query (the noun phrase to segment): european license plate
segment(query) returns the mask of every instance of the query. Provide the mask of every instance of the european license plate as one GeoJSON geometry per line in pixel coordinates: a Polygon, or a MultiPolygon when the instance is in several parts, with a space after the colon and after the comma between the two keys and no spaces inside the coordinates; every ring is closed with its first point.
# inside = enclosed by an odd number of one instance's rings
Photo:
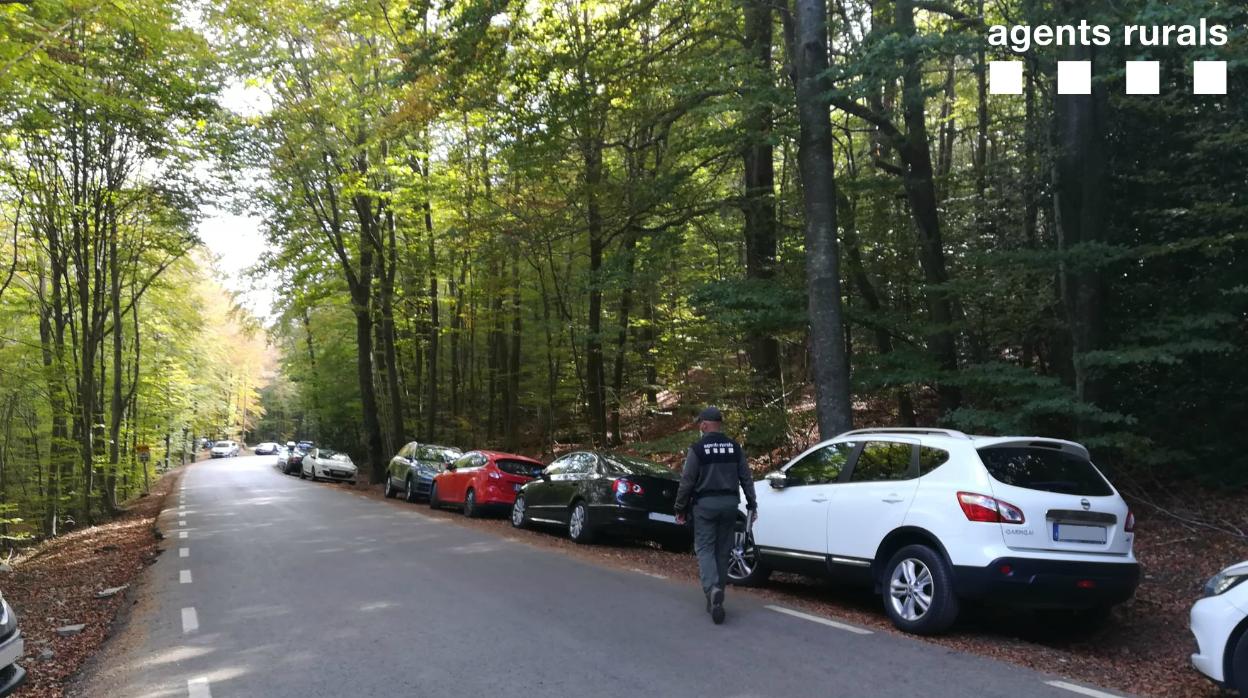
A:
{"type": "Polygon", "coordinates": [[[670,515],[654,512],[650,512],[648,516],[650,520],[676,524],[676,519],[674,515],[670,515]]]}
{"type": "Polygon", "coordinates": [[[1107,527],[1057,523],[1056,521],[1053,525],[1053,541],[1099,544],[1104,544],[1107,540],[1107,527]]]}

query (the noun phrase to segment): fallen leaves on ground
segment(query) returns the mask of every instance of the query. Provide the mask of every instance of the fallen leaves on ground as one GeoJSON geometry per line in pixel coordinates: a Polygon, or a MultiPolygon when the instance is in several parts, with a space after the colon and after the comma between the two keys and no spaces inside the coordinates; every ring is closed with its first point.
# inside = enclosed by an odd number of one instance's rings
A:
{"type": "Polygon", "coordinates": [[[28,671],[27,683],[15,694],[23,698],[58,698],[64,695],[65,682],[74,675],[107,637],[114,619],[124,604],[133,603],[133,596],[125,591],[106,598],[96,598],[97,592],[133,583],[141,571],[155,560],[158,552],[154,523],[179,473],[176,469],[155,482],[148,495],[129,502],[119,516],[106,524],[84,528],[40,543],[12,562],[12,572],[0,574],[0,589],[16,611],[25,642],[25,657],[18,662],[28,671]],[[55,628],[72,624],[86,625],[79,634],[59,637],[55,628]],[[47,660],[39,657],[46,649],[53,653],[47,660]]]}

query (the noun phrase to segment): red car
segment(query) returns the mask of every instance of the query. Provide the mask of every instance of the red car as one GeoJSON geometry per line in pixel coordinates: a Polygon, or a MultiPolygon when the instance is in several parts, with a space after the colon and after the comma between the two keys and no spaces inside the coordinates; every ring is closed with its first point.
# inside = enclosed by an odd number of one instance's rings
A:
{"type": "Polygon", "coordinates": [[[429,506],[435,508],[449,505],[461,508],[467,517],[478,517],[487,509],[510,509],[520,488],[526,483],[539,476],[545,466],[539,461],[519,455],[488,451],[473,451],[446,465],[447,469],[434,477],[429,498],[429,506]]]}

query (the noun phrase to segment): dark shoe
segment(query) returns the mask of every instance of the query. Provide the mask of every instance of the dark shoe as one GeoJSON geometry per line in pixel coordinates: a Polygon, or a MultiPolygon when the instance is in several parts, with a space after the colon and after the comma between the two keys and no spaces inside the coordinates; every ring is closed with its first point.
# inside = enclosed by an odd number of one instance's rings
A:
{"type": "Polygon", "coordinates": [[[717,587],[712,589],[710,596],[711,610],[712,619],[715,624],[720,624],[724,621],[725,613],[723,605],[724,597],[724,590],[717,587]]]}

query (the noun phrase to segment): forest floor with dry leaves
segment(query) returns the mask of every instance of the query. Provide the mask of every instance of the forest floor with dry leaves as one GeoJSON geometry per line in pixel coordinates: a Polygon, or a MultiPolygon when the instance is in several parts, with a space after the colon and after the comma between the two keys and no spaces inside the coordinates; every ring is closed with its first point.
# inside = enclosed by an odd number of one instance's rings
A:
{"type": "Polygon", "coordinates": [[[10,563],[11,571],[0,573],[0,590],[16,611],[25,642],[25,655],[19,662],[28,672],[26,683],[15,695],[25,698],[58,698],[64,695],[64,686],[109,636],[115,619],[125,606],[136,603],[131,590],[142,570],[155,561],[160,549],[154,522],[184,468],[175,468],[153,482],[149,494],[125,503],[123,514],[103,525],[82,528],[43,542],[23,552],[10,563]],[[61,637],[56,628],[79,624],[86,626],[79,633],[61,637]],[[124,586],[128,588],[106,598],[97,598],[97,592],[124,586]]]}
{"type": "MultiPolygon", "coordinates": [[[[1133,600],[1114,609],[1111,618],[1099,627],[1090,627],[1060,613],[977,607],[965,608],[959,621],[948,635],[921,639],[934,645],[989,657],[1111,689],[1147,696],[1194,698],[1232,697],[1190,667],[1190,655],[1196,650],[1187,615],[1208,578],[1230,564],[1248,559],[1248,541],[1236,532],[1248,530],[1248,492],[1224,494],[1196,490],[1170,493],[1166,503],[1127,497],[1137,516],[1135,552],[1143,567],[1142,582],[1133,600]],[[1174,513],[1161,513],[1158,505],[1174,513]]],[[[703,603],[697,587],[696,562],[691,554],[669,553],[649,544],[626,541],[611,541],[588,546],[572,543],[561,529],[550,528],[521,531],[513,529],[508,518],[467,519],[454,510],[431,510],[424,504],[384,499],[380,486],[329,485],[372,497],[398,507],[419,507],[422,512],[499,535],[513,536],[526,543],[554,549],[594,562],[690,583],[690,603],[703,603]]],[[[884,632],[898,633],[884,614],[881,599],[868,591],[795,575],[777,574],[763,588],[729,591],[743,593],[884,632]]]]}

